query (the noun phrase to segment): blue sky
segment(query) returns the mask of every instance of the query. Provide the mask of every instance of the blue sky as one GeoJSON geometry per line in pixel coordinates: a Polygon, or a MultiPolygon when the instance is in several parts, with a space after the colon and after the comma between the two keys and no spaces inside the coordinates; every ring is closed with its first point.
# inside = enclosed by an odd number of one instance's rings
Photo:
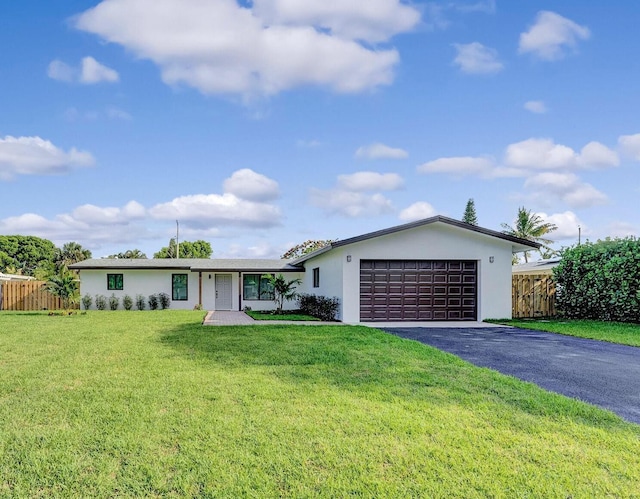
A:
{"type": "Polygon", "coordinates": [[[640,95],[637,89],[640,4],[626,2],[448,0],[440,2],[385,0],[79,0],[52,2],[26,0],[2,3],[0,19],[0,234],[37,235],[61,244],[76,240],[99,257],[137,247],[150,255],[169,242],[179,219],[181,239],[211,241],[216,257],[277,257],[290,247],[308,239],[340,239],[438,214],[460,219],[468,198],[474,198],[480,225],[499,230],[502,222],[511,223],[520,205],[557,224],[556,248],[577,242],[579,224],[585,239],[637,235],[640,222],[636,201],[640,195],[640,95]]]}

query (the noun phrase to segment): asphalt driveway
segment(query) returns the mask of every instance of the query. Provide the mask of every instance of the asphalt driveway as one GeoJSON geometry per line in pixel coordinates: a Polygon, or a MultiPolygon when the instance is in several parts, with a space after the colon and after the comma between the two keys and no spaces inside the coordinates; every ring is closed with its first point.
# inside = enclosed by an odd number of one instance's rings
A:
{"type": "Polygon", "coordinates": [[[394,327],[381,329],[398,336],[419,341],[455,355],[478,366],[487,367],[538,385],[542,388],[591,403],[615,412],[626,420],[640,424],[640,348],[525,329],[496,327],[486,328],[458,328],[394,327]]]}

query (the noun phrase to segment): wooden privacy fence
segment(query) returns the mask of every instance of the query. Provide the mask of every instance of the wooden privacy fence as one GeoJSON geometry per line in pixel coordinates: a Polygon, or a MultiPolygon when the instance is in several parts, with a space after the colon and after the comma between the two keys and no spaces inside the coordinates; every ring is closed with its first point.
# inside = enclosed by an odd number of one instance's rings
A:
{"type": "Polygon", "coordinates": [[[40,281],[8,281],[4,282],[0,282],[0,310],[21,311],[54,310],[59,310],[64,308],[61,300],[50,293],[46,290],[46,282],[40,281]]]}
{"type": "Polygon", "coordinates": [[[555,284],[551,275],[546,274],[534,275],[520,275],[516,274],[512,276],[512,315],[514,319],[522,318],[552,317],[556,316],[556,293],[555,284]]]}

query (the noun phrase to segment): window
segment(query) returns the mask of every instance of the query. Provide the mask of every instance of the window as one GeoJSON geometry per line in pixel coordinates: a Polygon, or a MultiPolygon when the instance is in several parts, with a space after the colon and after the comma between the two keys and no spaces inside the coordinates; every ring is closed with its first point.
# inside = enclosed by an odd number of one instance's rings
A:
{"type": "Polygon", "coordinates": [[[107,290],[123,290],[123,274],[107,274],[107,290]]]}
{"type": "Polygon", "coordinates": [[[273,288],[267,278],[259,274],[243,274],[243,296],[244,300],[262,300],[269,301],[274,299],[273,288]]]}
{"type": "Polygon", "coordinates": [[[188,300],[188,274],[172,274],[172,300],[177,301],[184,301],[188,300]]]}
{"type": "Polygon", "coordinates": [[[318,288],[320,285],[320,271],[319,267],[313,269],[313,286],[314,288],[318,288]]]}

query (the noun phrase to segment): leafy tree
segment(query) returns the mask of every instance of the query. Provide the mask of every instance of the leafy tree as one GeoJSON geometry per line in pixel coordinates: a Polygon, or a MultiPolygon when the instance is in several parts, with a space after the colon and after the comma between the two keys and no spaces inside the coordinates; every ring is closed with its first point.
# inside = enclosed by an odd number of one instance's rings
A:
{"type": "Polygon", "coordinates": [[[266,274],[261,277],[267,279],[272,288],[274,298],[273,299],[276,306],[276,313],[281,315],[285,299],[286,300],[293,300],[296,296],[295,287],[303,282],[299,279],[294,279],[288,282],[281,273],[276,276],[271,274],[266,274]]]}
{"type": "Polygon", "coordinates": [[[168,247],[164,247],[158,252],[154,254],[154,258],[175,258],[179,256],[179,258],[210,258],[213,252],[210,242],[199,240],[193,242],[185,241],[179,243],[179,255],[176,255],[178,251],[175,238],[171,238],[168,247]]]}
{"type": "MultiPolygon", "coordinates": [[[[547,223],[538,215],[523,207],[519,207],[514,227],[502,222],[503,233],[509,235],[534,242],[541,244],[541,248],[548,250],[552,249],[548,245],[552,243],[553,241],[544,237],[542,237],[558,229],[554,223],[547,223]]],[[[529,252],[524,252],[524,256],[525,262],[528,262],[529,252]]]]}
{"type": "Polygon", "coordinates": [[[118,254],[109,255],[108,258],[113,259],[148,259],[145,253],[138,249],[134,249],[132,250],[127,250],[124,252],[116,253],[118,254]]]}
{"type": "Polygon", "coordinates": [[[68,242],[63,245],[62,248],[56,248],[54,259],[54,262],[58,268],[63,267],[67,267],[72,264],[85,260],[90,259],[92,255],[91,251],[82,247],[83,246],[76,242],[68,242]]]}
{"type": "Polygon", "coordinates": [[[48,291],[55,296],[57,296],[62,300],[65,310],[69,310],[73,304],[78,303],[79,299],[79,288],[76,274],[63,267],[59,268],[59,272],[49,275],[47,286],[48,291]]]}
{"type": "Polygon", "coordinates": [[[37,268],[54,261],[55,246],[51,241],[32,236],[11,235],[13,236],[0,236],[0,271],[4,272],[9,269],[16,273],[32,276],[37,268]]]}
{"type": "Polygon", "coordinates": [[[308,240],[291,248],[280,257],[283,259],[292,259],[300,257],[304,255],[312,252],[324,247],[330,244],[336,240],[308,240]]]}
{"type": "Polygon", "coordinates": [[[475,207],[474,199],[470,198],[467,202],[462,220],[464,222],[476,226],[478,225],[477,217],[475,207]]]}

